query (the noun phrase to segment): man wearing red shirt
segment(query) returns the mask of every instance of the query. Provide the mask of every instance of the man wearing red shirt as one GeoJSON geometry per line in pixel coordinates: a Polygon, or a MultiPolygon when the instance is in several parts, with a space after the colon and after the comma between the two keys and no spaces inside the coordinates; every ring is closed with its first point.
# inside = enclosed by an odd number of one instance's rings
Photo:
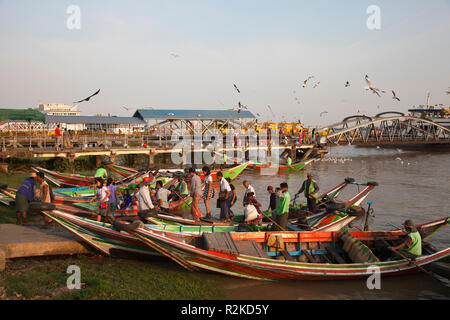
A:
{"type": "Polygon", "coordinates": [[[58,124],[55,130],[55,148],[58,149],[60,145],[60,141],[61,133],[60,127],[58,124]]]}

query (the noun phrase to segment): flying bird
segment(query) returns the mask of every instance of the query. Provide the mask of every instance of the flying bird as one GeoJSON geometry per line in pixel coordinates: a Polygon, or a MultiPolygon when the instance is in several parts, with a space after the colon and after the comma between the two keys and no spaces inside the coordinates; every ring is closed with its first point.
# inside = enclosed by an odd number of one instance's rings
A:
{"type": "Polygon", "coordinates": [[[365,89],[368,90],[370,89],[372,92],[376,94],[380,97],[381,97],[379,93],[380,91],[379,89],[374,87],[369,79],[368,74],[367,76],[366,74],[365,79],[367,86],[365,89]]]}
{"type": "Polygon", "coordinates": [[[243,105],[239,102],[238,103],[238,113],[240,113],[242,109],[248,109],[248,107],[243,105]]]}
{"type": "Polygon", "coordinates": [[[95,96],[96,95],[100,92],[100,88],[99,90],[90,96],[86,98],[76,102],[72,102],[75,103],[80,103],[84,101],[89,101],[91,97],[95,96]]]}
{"type": "Polygon", "coordinates": [[[322,117],[322,114],[329,113],[326,111],[324,111],[320,113],[320,117],[322,117]]]}
{"type": "Polygon", "coordinates": [[[302,86],[304,89],[307,85],[307,83],[310,79],[314,78],[314,76],[310,76],[303,82],[302,86]]]}
{"type": "Polygon", "coordinates": [[[346,81],[345,86],[345,87],[349,87],[350,85],[349,81],[346,81]]]}
{"type": "Polygon", "coordinates": [[[450,86],[449,88],[446,92],[447,95],[450,95],[450,86]]]}
{"type": "Polygon", "coordinates": [[[313,87],[314,88],[316,88],[320,83],[320,81],[316,83],[313,87]]]}
{"type": "Polygon", "coordinates": [[[170,53],[171,56],[175,58],[176,58],[180,57],[180,55],[175,53],[170,53]]]}
{"type": "Polygon", "coordinates": [[[396,93],[392,90],[393,97],[392,98],[399,101],[401,100],[396,96],[396,93]]]}
{"type": "Polygon", "coordinates": [[[131,109],[128,108],[123,106],[122,108],[123,108],[128,111],[131,109]]]}
{"type": "Polygon", "coordinates": [[[236,89],[239,94],[240,92],[240,91],[236,85],[234,83],[233,85],[235,89],[236,89]]]}

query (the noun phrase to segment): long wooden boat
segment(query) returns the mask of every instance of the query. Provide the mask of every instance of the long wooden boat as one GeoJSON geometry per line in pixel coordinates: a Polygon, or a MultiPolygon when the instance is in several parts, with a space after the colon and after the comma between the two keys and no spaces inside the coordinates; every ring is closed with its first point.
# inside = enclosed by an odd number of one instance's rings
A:
{"type": "Polygon", "coordinates": [[[308,159],[301,161],[297,162],[290,165],[284,164],[280,164],[274,165],[270,163],[252,162],[254,163],[249,164],[249,168],[268,170],[270,170],[280,172],[288,172],[297,171],[302,169],[314,161],[314,159],[308,159]]]}
{"type": "MultiPolygon", "coordinates": [[[[65,213],[58,210],[42,212],[68,230],[76,235],[86,242],[107,255],[113,255],[118,252],[122,251],[131,252],[149,255],[160,255],[162,254],[145,245],[139,238],[126,232],[114,230],[109,223],[99,222],[65,213]]],[[[226,227],[209,226],[153,226],[147,225],[134,231],[140,233],[139,237],[142,238],[142,232],[144,232],[144,237],[149,237],[148,234],[161,236],[167,241],[173,241],[191,246],[195,248],[195,244],[203,242],[203,236],[207,233],[235,234],[236,227],[224,226],[226,227]]],[[[423,237],[434,232],[439,223],[436,221],[416,226],[423,237]]],[[[394,237],[399,237],[405,234],[400,230],[386,232],[374,232],[370,233],[376,238],[381,234],[388,234],[394,237]]],[[[293,252],[291,247],[287,247],[289,241],[285,241],[289,256],[298,256],[299,261],[303,244],[298,246],[300,252],[293,252]]],[[[306,234],[310,235],[312,233],[301,233],[283,232],[282,235],[288,235],[289,238],[295,238],[290,235],[297,234],[298,239],[303,238],[302,234],[306,234]]],[[[308,244],[303,249],[311,249],[310,253],[314,255],[322,253],[308,244]]],[[[280,256],[280,252],[267,250],[267,255],[272,259],[276,256],[280,256]]],[[[259,239],[265,239],[272,233],[261,232],[257,232],[262,235],[259,239]]],[[[441,223],[448,224],[448,218],[437,220],[441,223]]],[[[319,232],[317,238],[324,240],[323,232],[319,232]]],[[[255,237],[255,233],[244,233],[244,235],[250,234],[252,241],[255,237]]],[[[215,253],[221,255],[220,251],[215,253]]]]}
{"type": "Polygon", "coordinates": [[[95,179],[93,177],[89,177],[81,175],[60,173],[37,166],[33,166],[32,169],[36,172],[41,172],[45,174],[46,179],[55,184],[59,186],[63,186],[63,185],[67,186],[80,187],[91,186],[95,183],[95,179]]]}
{"type": "Polygon", "coordinates": [[[114,172],[124,177],[128,177],[131,175],[138,173],[139,171],[136,169],[126,167],[117,165],[112,163],[106,164],[106,166],[114,172]]]}
{"type": "Polygon", "coordinates": [[[167,237],[149,229],[139,228],[130,233],[138,236],[152,244],[156,244],[166,252],[170,258],[180,260],[191,269],[201,269],[238,277],[262,280],[334,280],[366,278],[372,274],[369,268],[377,267],[382,277],[414,273],[419,271],[419,267],[450,258],[450,248],[439,251],[423,246],[424,255],[417,257],[414,263],[406,259],[388,261],[383,258],[386,254],[386,247],[382,250],[379,244],[385,241],[392,246],[394,242],[399,241],[404,234],[400,231],[386,232],[363,232],[351,231],[349,237],[370,250],[370,254],[364,262],[352,260],[351,253],[344,250],[346,244],[343,240],[344,236],[338,232],[256,232],[240,233],[234,232],[204,233],[201,239],[188,242],[167,237]],[[274,249],[273,243],[278,243],[279,248],[274,249]]]}

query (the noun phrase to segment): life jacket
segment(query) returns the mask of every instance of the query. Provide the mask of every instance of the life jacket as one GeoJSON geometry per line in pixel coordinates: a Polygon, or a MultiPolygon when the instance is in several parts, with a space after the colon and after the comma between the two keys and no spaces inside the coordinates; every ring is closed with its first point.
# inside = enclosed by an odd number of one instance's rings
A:
{"type": "Polygon", "coordinates": [[[404,250],[409,253],[413,254],[416,256],[421,256],[422,254],[421,236],[420,235],[418,231],[410,233],[408,235],[412,240],[411,246],[402,248],[404,250]]]}
{"type": "Polygon", "coordinates": [[[311,183],[309,185],[309,189],[306,188],[308,181],[307,179],[304,183],[304,194],[306,198],[309,198],[309,194],[312,194],[316,199],[317,197],[317,192],[316,194],[314,184],[316,183],[315,180],[311,180],[311,183]]]}

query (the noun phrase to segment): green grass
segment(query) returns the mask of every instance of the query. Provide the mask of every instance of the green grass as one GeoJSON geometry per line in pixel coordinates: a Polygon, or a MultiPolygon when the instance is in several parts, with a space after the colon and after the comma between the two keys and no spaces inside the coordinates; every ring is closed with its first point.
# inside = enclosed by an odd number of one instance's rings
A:
{"type": "Polygon", "coordinates": [[[165,264],[131,260],[126,260],[94,256],[78,256],[80,257],[58,258],[21,259],[7,264],[7,270],[0,275],[0,299],[70,299],[89,300],[93,299],[108,300],[126,300],[130,299],[157,300],[184,300],[225,299],[225,294],[214,281],[199,279],[197,275],[181,269],[176,269],[170,264],[165,264]],[[66,273],[67,267],[71,265],[76,265],[80,267],[82,288],[78,290],[69,290],[66,285],[67,279],[70,275],[66,273]]]}

